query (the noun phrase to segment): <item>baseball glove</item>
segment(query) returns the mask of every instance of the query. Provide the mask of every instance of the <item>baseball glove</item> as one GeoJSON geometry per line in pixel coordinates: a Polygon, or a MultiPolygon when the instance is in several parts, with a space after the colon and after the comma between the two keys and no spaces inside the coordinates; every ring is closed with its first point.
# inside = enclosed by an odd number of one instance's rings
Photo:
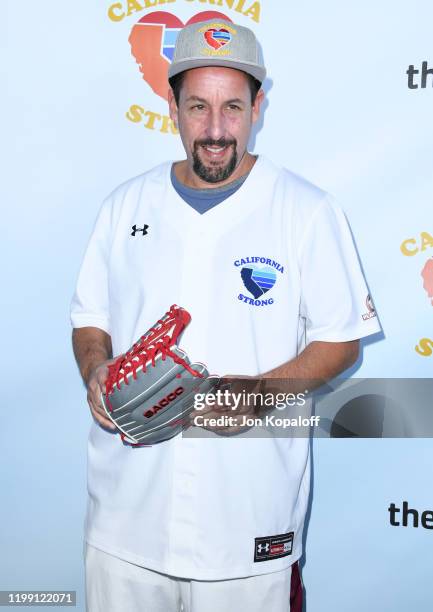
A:
{"type": "Polygon", "coordinates": [[[201,363],[190,363],[186,353],[177,346],[177,339],[192,318],[184,308],[173,305],[167,313],[151,328],[124,354],[108,367],[108,374],[105,393],[100,396],[107,415],[117,427],[124,443],[136,446],[152,445],[169,439],[180,433],[190,412],[194,409],[194,393],[206,393],[216,386],[218,378],[209,376],[206,367],[201,363]]]}

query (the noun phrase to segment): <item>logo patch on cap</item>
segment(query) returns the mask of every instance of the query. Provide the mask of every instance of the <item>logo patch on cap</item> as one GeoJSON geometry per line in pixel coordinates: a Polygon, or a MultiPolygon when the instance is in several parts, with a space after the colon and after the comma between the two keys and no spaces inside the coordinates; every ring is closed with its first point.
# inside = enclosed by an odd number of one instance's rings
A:
{"type": "Polygon", "coordinates": [[[201,49],[200,54],[214,56],[231,55],[231,51],[227,48],[223,49],[225,47],[232,41],[233,36],[237,34],[236,30],[226,23],[220,22],[216,22],[212,23],[208,23],[197,31],[202,34],[207,46],[201,49]]]}
{"type": "Polygon", "coordinates": [[[206,42],[209,46],[215,50],[218,50],[230,42],[232,37],[230,33],[227,29],[223,28],[218,30],[211,28],[204,32],[204,37],[206,42]]]}

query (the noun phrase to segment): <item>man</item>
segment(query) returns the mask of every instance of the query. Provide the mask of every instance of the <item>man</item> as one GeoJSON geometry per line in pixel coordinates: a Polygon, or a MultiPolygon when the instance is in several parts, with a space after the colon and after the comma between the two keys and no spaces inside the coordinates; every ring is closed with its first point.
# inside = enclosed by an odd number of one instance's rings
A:
{"type": "Polygon", "coordinates": [[[180,344],[192,358],[205,361],[210,371],[271,379],[331,379],[357,361],[359,338],[379,331],[376,317],[363,320],[367,291],[345,217],[327,194],[265,158],[246,151],[252,125],[258,120],[264,95],[260,86],[266,76],[253,32],[244,27],[216,20],[187,26],[179,35],[170,71],[169,113],[178,127],[187,159],[163,164],[119,186],[103,203],[82,266],[72,306],[73,342],[79,368],[88,389],[88,400],[94,420],[89,439],[89,496],[86,532],[86,571],[88,610],[217,612],[236,610],[285,612],[301,610],[302,590],[297,562],[302,553],[302,533],[309,492],[309,441],[304,437],[219,437],[207,438],[178,436],[149,448],[134,449],[122,444],[99,403],[110,358],[123,352],[174,302],[190,311],[193,319],[180,344]]]}

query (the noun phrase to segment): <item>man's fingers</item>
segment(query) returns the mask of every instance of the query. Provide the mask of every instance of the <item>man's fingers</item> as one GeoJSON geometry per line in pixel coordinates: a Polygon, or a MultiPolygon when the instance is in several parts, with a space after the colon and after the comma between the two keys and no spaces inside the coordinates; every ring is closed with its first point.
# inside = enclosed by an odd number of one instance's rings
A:
{"type": "Polygon", "coordinates": [[[105,412],[102,404],[101,395],[101,391],[99,386],[96,387],[92,389],[89,388],[88,397],[89,404],[91,402],[94,406],[98,408],[101,413],[101,414],[105,414],[105,412]]]}
{"type": "Polygon", "coordinates": [[[114,424],[107,416],[101,401],[100,392],[99,386],[91,390],[89,387],[88,398],[88,402],[94,417],[101,425],[114,431],[117,428],[114,424]]]}
{"type": "Polygon", "coordinates": [[[118,430],[116,426],[108,417],[104,409],[101,398],[101,393],[106,394],[106,381],[108,373],[108,365],[114,362],[117,358],[112,358],[114,359],[108,360],[96,368],[92,373],[88,382],[87,400],[93,417],[101,426],[112,431],[118,430]]]}
{"type": "Polygon", "coordinates": [[[97,422],[103,427],[111,431],[115,431],[117,429],[115,425],[108,419],[103,417],[96,413],[92,411],[92,413],[97,422]]]}
{"type": "Polygon", "coordinates": [[[99,424],[113,431],[117,429],[113,422],[108,418],[105,412],[101,407],[96,405],[89,401],[89,403],[92,414],[99,424]]]}
{"type": "Polygon", "coordinates": [[[96,379],[101,392],[105,393],[106,391],[106,385],[105,385],[107,377],[108,372],[108,368],[104,367],[104,368],[99,369],[96,374],[96,379]]]}

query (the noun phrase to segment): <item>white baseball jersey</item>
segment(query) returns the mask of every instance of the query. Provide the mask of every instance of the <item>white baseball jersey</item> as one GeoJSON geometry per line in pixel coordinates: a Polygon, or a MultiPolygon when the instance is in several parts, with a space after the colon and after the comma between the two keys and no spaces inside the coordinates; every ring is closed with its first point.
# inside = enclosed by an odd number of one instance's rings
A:
{"type": "MultiPolygon", "coordinates": [[[[176,193],[170,181],[171,162],[161,165],[119,186],[103,203],[83,261],[72,305],[73,327],[95,326],[111,334],[114,356],[125,351],[175,303],[187,309],[193,317],[179,344],[192,360],[206,363],[211,374],[260,375],[290,360],[312,341],[349,341],[377,332],[380,328],[371,306],[365,306],[368,293],[345,217],[326,193],[260,155],[245,182],[235,194],[201,216],[176,193]]],[[[304,518],[308,502],[310,477],[309,440],[305,438],[189,438],[180,436],[149,448],[133,448],[123,445],[118,435],[108,433],[94,423],[90,431],[88,451],[88,500],[86,539],[91,545],[129,561],[174,576],[208,580],[235,578],[282,570],[301,557],[304,518]]]]}

